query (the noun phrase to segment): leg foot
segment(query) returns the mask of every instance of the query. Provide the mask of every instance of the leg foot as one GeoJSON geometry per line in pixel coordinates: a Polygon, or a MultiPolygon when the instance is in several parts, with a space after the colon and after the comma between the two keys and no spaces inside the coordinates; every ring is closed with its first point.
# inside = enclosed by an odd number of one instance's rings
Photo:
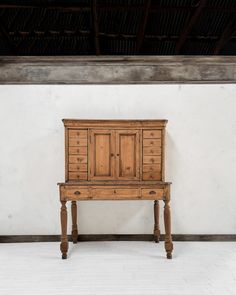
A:
{"type": "Polygon", "coordinates": [[[167,259],[172,259],[172,254],[171,253],[167,253],[166,257],[167,255],[167,259]]]}
{"type": "Polygon", "coordinates": [[[67,254],[62,254],[62,259],[67,259],[67,254]]]}
{"type": "Polygon", "coordinates": [[[74,245],[75,244],[77,243],[78,231],[73,230],[71,234],[72,235],[72,239],[74,245]]]}

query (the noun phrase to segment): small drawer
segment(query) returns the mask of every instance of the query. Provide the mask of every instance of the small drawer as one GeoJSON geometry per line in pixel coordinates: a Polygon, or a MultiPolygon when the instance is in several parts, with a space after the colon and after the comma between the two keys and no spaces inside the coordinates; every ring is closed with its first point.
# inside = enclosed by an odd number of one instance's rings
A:
{"type": "Polygon", "coordinates": [[[141,191],[142,197],[142,199],[163,199],[164,194],[164,190],[162,189],[145,189],[145,188],[141,190],[142,192],[141,191]]]}
{"type": "Polygon", "coordinates": [[[124,198],[125,199],[140,198],[140,190],[138,189],[132,189],[109,188],[110,189],[102,188],[98,188],[100,189],[94,188],[96,189],[92,189],[92,198],[95,199],[120,199],[124,198]]]}
{"type": "Polygon", "coordinates": [[[75,199],[73,200],[80,199],[89,199],[90,197],[89,188],[81,188],[83,189],[77,188],[67,188],[64,193],[65,197],[70,198],[71,200],[75,199]]]}
{"type": "Polygon", "coordinates": [[[73,147],[82,146],[86,147],[87,145],[87,139],[81,138],[83,139],[77,138],[79,139],[73,138],[69,138],[69,147],[73,147]]]}
{"type": "Polygon", "coordinates": [[[151,164],[145,164],[147,165],[143,165],[143,172],[160,172],[161,170],[161,164],[153,164],[155,165],[151,164]]]}
{"type": "Polygon", "coordinates": [[[69,171],[72,172],[76,171],[81,172],[87,172],[87,164],[69,164],[69,171]]]}
{"type": "Polygon", "coordinates": [[[143,138],[161,138],[162,133],[161,130],[144,130],[143,133],[143,138]]]}
{"type": "Polygon", "coordinates": [[[161,156],[145,156],[144,154],[143,159],[143,163],[146,164],[144,163],[149,164],[157,164],[155,163],[160,164],[161,162],[161,156]]]}
{"type": "Polygon", "coordinates": [[[154,147],[144,146],[143,149],[143,154],[146,155],[161,155],[161,147],[154,147]]]}
{"type": "Polygon", "coordinates": [[[87,156],[79,155],[69,155],[69,164],[74,164],[79,163],[83,164],[81,163],[87,163],[87,156]]]}
{"type": "Polygon", "coordinates": [[[144,146],[153,147],[160,147],[161,145],[161,139],[143,139],[143,146],[146,147],[144,146]]]}
{"type": "Polygon", "coordinates": [[[80,147],[69,147],[69,154],[72,154],[70,155],[74,154],[87,155],[87,147],[82,147],[78,146],[80,147]]]}
{"type": "Polygon", "coordinates": [[[68,178],[72,181],[73,180],[77,181],[78,180],[87,180],[87,172],[69,172],[68,178]]]}
{"type": "Polygon", "coordinates": [[[87,130],[82,130],[78,129],[76,130],[69,130],[69,138],[78,138],[83,139],[81,138],[87,139],[87,130]]]}
{"type": "Polygon", "coordinates": [[[149,181],[154,180],[159,180],[157,181],[161,180],[161,172],[159,171],[155,171],[157,172],[143,172],[143,180],[151,180],[149,181]]]}

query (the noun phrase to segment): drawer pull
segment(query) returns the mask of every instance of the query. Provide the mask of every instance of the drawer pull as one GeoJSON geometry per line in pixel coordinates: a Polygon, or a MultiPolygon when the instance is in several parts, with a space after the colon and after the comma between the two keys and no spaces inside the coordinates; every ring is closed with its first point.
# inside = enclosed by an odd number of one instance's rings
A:
{"type": "Polygon", "coordinates": [[[150,191],[149,194],[152,195],[157,193],[154,191],[150,191]]]}
{"type": "Polygon", "coordinates": [[[153,163],[154,163],[154,159],[152,158],[149,160],[153,163]]]}
{"type": "Polygon", "coordinates": [[[79,142],[81,141],[77,141],[77,144],[81,143],[79,142]]]}
{"type": "Polygon", "coordinates": [[[80,195],[81,194],[80,191],[75,191],[74,194],[76,195],[80,195]]]}
{"type": "Polygon", "coordinates": [[[151,136],[154,136],[154,133],[152,131],[151,136]]]}

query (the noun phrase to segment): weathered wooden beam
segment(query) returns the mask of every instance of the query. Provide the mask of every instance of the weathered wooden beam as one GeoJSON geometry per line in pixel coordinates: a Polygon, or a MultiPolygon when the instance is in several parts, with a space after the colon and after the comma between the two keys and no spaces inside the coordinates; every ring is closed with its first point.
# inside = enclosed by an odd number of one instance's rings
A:
{"type": "Polygon", "coordinates": [[[203,9],[206,5],[207,4],[207,0],[200,0],[198,6],[190,19],[190,20],[186,26],[181,34],[181,35],[178,42],[176,46],[175,53],[178,54],[179,54],[186,40],[188,35],[191,31],[194,25],[198,20],[200,15],[201,14],[203,9]]]}
{"type": "Polygon", "coordinates": [[[145,35],[145,31],[148,18],[150,6],[151,4],[151,0],[147,0],[144,5],[143,12],[143,18],[141,20],[138,34],[137,39],[137,44],[136,49],[137,53],[139,53],[141,49],[145,35]]]}
{"type": "Polygon", "coordinates": [[[145,84],[184,83],[236,83],[236,56],[199,57],[181,56],[111,56],[101,57],[84,56],[79,57],[67,56],[68,57],[57,56],[45,57],[47,56],[27,57],[12,57],[0,56],[0,84],[145,84]]]}
{"type": "Polygon", "coordinates": [[[100,51],[99,36],[99,27],[98,23],[97,6],[97,0],[93,0],[91,3],[91,7],[92,15],[91,14],[93,29],[91,31],[93,32],[94,36],[94,42],[96,55],[100,55],[100,51]]]}
{"type": "Polygon", "coordinates": [[[236,15],[235,13],[228,23],[228,25],[227,25],[215,47],[214,52],[215,55],[219,54],[220,52],[230,39],[233,38],[233,37],[236,32],[236,15]]]}

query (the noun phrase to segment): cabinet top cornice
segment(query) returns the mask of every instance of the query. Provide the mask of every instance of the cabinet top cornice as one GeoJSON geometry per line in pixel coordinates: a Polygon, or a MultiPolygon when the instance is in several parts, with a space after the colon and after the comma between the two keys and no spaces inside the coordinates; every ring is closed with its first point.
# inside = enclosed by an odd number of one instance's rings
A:
{"type": "Polygon", "coordinates": [[[148,128],[152,127],[157,128],[164,128],[169,120],[161,119],[160,120],[156,119],[132,120],[126,119],[120,120],[112,120],[114,119],[106,120],[98,120],[78,119],[63,119],[64,126],[73,128],[74,127],[97,127],[95,126],[104,127],[133,127],[148,128]]]}

